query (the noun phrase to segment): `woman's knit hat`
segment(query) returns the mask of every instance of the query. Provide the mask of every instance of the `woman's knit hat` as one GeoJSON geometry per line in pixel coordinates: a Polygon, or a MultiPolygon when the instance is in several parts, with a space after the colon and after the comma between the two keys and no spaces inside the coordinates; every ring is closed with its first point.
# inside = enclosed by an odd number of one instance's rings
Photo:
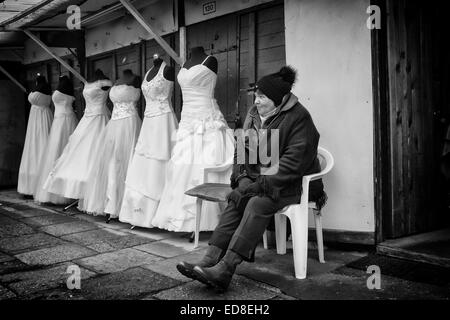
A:
{"type": "Polygon", "coordinates": [[[292,87],[296,80],[297,72],[291,66],[285,66],[280,69],[280,71],[263,77],[258,81],[257,81],[255,89],[260,91],[270,99],[273,101],[276,106],[280,105],[283,99],[283,97],[291,91],[292,87]]]}

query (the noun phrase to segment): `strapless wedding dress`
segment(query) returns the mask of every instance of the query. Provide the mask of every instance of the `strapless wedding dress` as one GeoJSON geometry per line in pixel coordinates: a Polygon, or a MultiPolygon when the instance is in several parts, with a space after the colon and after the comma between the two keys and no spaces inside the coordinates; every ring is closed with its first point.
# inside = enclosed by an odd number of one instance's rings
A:
{"type": "Polygon", "coordinates": [[[176,132],[178,123],[171,104],[171,97],[174,83],[164,78],[163,72],[166,65],[163,61],[158,72],[152,80],[146,81],[149,71],[145,76],[141,88],[146,101],[146,106],[142,126],[133,157],[128,169],[125,185],[125,190],[119,217],[119,221],[130,223],[131,225],[149,228],[153,227],[151,222],[157,209],[165,181],[167,164],[170,158],[174,143],[173,136],[176,132]]]}
{"type": "Polygon", "coordinates": [[[39,177],[37,181],[36,190],[34,196],[35,201],[41,203],[66,204],[71,200],[48,192],[43,188],[44,184],[56,162],[62,153],[68,141],[70,136],[76,128],[78,121],[74,112],[72,105],[75,99],[73,96],[65,94],[57,90],[53,93],[52,98],[55,108],[54,118],[52,123],[48,140],[40,162],[39,173],[39,177]]]}
{"type": "Polygon", "coordinates": [[[110,80],[99,80],[92,83],[87,83],[84,88],[83,93],[86,103],[86,107],[83,116],[75,130],[71,136],[62,154],[57,161],[43,187],[48,191],[66,198],[79,199],[84,193],[89,172],[98,154],[98,140],[101,132],[107,123],[110,117],[110,112],[106,106],[106,102],[108,95],[108,91],[102,90],[101,87],[109,87],[113,85],[110,80]]]}
{"type": "Polygon", "coordinates": [[[36,91],[29,93],[28,100],[31,105],[27,127],[26,136],[20,165],[19,172],[17,189],[19,193],[27,195],[33,195],[35,191],[39,173],[40,161],[45,150],[48,139],[53,116],[50,108],[51,96],[36,91]]]}
{"type": "Polygon", "coordinates": [[[124,84],[113,86],[110,91],[110,98],[114,105],[111,119],[100,135],[99,140],[100,147],[99,147],[96,160],[89,173],[86,191],[79,203],[78,209],[94,215],[100,215],[109,214],[114,218],[119,216],[121,206],[125,187],[125,180],[129,162],[131,161],[141,126],[141,120],[138,115],[136,107],[137,102],[140,98],[141,89],[131,86],[124,84]]]}
{"type": "MultiPolygon", "coordinates": [[[[209,183],[229,183],[232,168],[234,152],[234,139],[233,132],[228,126],[214,97],[214,91],[217,79],[217,75],[202,63],[187,69],[183,67],[180,71],[177,78],[181,88],[183,97],[183,106],[179,128],[176,135],[176,143],[168,167],[165,185],[156,214],[152,222],[154,226],[172,231],[183,232],[191,232],[195,230],[196,199],[183,193],[188,190],[205,182],[205,171],[211,169],[206,178],[209,183]],[[225,168],[224,170],[211,172],[219,168],[225,168]]],[[[219,204],[203,201],[202,214],[199,230],[206,231],[214,230],[218,223],[220,213],[219,204]]]]}

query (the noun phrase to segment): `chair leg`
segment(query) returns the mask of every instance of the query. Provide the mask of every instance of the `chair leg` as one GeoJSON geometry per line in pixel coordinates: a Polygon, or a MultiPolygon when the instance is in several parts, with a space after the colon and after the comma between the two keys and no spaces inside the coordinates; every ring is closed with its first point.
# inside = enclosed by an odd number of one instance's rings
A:
{"type": "Polygon", "coordinates": [[[196,208],[197,212],[196,213],[196,225],[195,232],[194,249],[197,248],[198,248],[199,239],[200,225],[201,219],[202,203],[202,199],[198,198],[197,199],[196,204],[196,208]]]}
{"type": "Polygon", "coordinates": [[[321,263],[325,263],[324,255],[323,236],[322,230],[321,211],[318,211],[314,210],[315,223],[317,242],[318,248],[319,262],[321,263]]]}
{"type": "Polygon", "coordinates": [[[268,248],[268,240],[267,231],[265,231],[263,235],[263,246],[266,251],[268,248]]]}
{"type": "Polygon", "coordinates": [[[297,279],[305,279],[307,271],[308,245],[308,207],[303,206],[293,214],[290,214],[289,217],[291,222],[293,245],[293,254],[295,271],[295,275],[297,279]]]}
{"type": "Polygon", "coordinates": [[[276,242],[277,254],[283,255],[286,254],[286,219],[287,217],[281,214],[276,214],[275,217],[275,228],[276,242]]]}

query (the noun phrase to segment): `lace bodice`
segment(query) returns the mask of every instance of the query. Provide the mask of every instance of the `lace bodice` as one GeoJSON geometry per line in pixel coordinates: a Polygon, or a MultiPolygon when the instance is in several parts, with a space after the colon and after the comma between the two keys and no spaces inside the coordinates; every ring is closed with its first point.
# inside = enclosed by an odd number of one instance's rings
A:
{"type": "Polygon", "coordinates": [[[28,100],[32,106],[43,107],[49,107],[51,102],[51,97],[50,95],[46,95],[42,93],[37,91],[34,91],[30,93],[28,97],[28,100]]]}
{"type": "Polygon", "coordinates": [[[183,101],[183,107],[181,115],[180,129],[185,129],[192,132],[193,131],[200,133],[206,130],[212,129],[229,128],[220,110],[214,95],[215,85],[216,87],[217,76],[214,72],[204,65],[207,58],[201,64],[193,66],[189,69],[183,67],[180,71],[177,78],[182,91],[183,101]]]}
{"type": "Polygon", "coordinates": [[[173,82],[165,79],[163,75],[166,64],[165,62],[162,62],[158,72],[152,80],[148,81],[146,80],[149,73],[152,69],[147,72],[144,78],[141,88],[146,101],[145,117],[149,117],[156,116],[161,114],[174,112],[171,105],[171,96],[173,88],[173,82]]]}
{"type": "Polygon", "coordinates": [[[73,113],[73,110],[72,105],[75,99],[75,97],[63,93],[57,90],[55,90],[52,96],[52,100],[55,106],[55,111],[54,116],[55,118],[73,113]]]}
{"type": "Polygon", "coordinates": [[[120,85],[116,85],[111,88],[109,96],[114,105],[111,120],[117,120],[127,118],[137,114],[136,105],[140,97],[140,89],[129,85],[122,84],[120,85]]]}
{"type": "Polygon", "coordinates": [[[107,86],[112,86],[112,82],[109,80],[100,80],[90,83],[86,83],[83,91],[83,95],[86,101],[86,108],[84,114],[85,117],[93,116],[101,114],[108,114],[109,112],[106,106],[106,103],[108,95],[108,91],[103,90],[100,88],[107,86]]]}

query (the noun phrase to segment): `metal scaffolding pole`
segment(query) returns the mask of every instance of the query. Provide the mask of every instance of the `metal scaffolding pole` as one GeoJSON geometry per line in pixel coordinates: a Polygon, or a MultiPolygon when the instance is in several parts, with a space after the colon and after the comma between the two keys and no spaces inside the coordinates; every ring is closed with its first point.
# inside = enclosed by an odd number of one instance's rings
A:
{"type": "Polygon", "coordinates": [[[150,35],[152,35],[157,42],[169,55],[177,64],[182,65],[183,61],[164,39],[162,39],[160,35],[152,29],[152,28],[145,20],[142,16],[132,4],[127,0],[119,0],[123,5],[135,18],[144,28],[150,35]]]}
{"type": "Polygon", "coordinates": [[[87,82],[80,73],[79,73],[74,69],[66,62],[62,59],[56,55],[36,36],[28,30],[23,29],[23,32],[34,41],[42,48],[61,64],[64,67],[69,71],[75,75],[79,80],[86,84],[87,82]]]}
{"type": "Polygon", "coordinates": [[[14,83],[23,91],[26,93],[27,93],[27,91],[25,87],[21,84],[9,73],[0,65],[0,71],[2,72],[14,83]]]}

